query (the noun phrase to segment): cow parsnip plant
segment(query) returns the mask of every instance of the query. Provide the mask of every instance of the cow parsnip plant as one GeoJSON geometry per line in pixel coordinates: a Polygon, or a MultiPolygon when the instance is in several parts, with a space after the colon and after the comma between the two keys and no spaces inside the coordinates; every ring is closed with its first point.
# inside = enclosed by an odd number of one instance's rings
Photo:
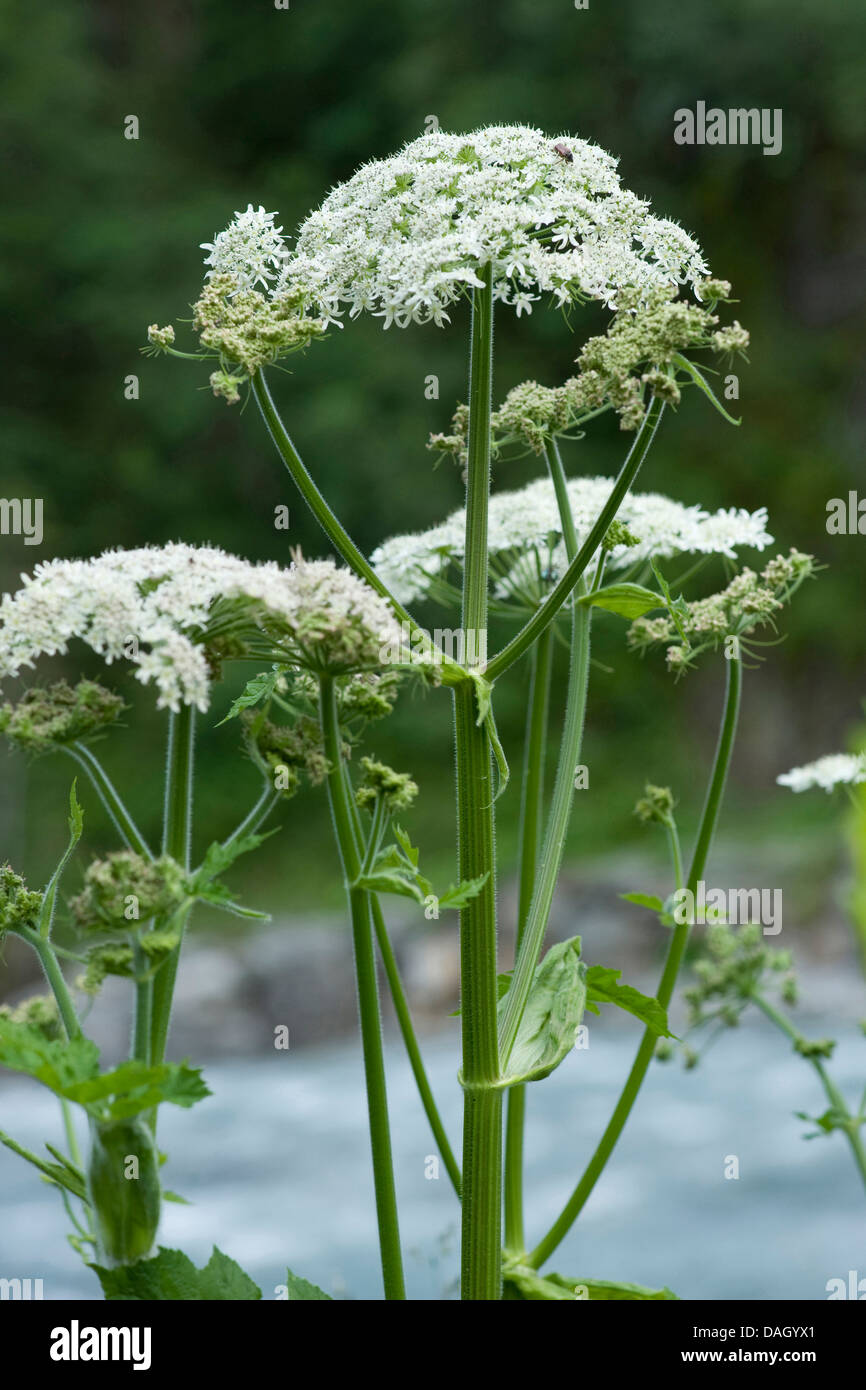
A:
{"type": "MultiPolygon", "coordinates": [[[[281,459],[345,568],[299,558],[289,572],[183,547],[42,567],[0,611],[0,676],[81,636],[108,660],[126,655],[172,713],[164,845],[152,856],[86,743],[91,708],[113,708],[104,692],[31,692],[0,716],[8,734],[26,747],[34,719],[69,733],[56,739],[88,771],[126,842],[118,857],[90,867],[73,909],[83,932],[112,930],[111,949],[128,949],[140,1021],[132,1059],[149,1117],[180,1083],[163,1056],[183,915],[202,887],[219,905],[235,906],[217,879],[285,793],[326,782],[345,883],[356,967],[384,1297],[406,1298],[375,971],[377,947],[423,1104],[462,1212],[461,1297],[470,1300],[668,1299],[671,1291],[541,1271],[582,1210],[623,1132],[658,1044],[671,1038],[667,1017],[692,927],[647,892],[625,895],[660,918],[669,940],[655,997],[631,988],[611,964],[584,961],[579,936],[544,949],[582,755],[593,624],[617,624],[633,653],[663,645],[676,678],[701,658],[714,661],[723,691],[718,741],[690,859],[684,858],[670,789],[648,787],[638,813],[663,825],[671,852],[672,890],[696,887],[710,858],[738,721],[743,675],[814,563],[793,549],[742,567],[738,554],[772,546],[766,511],[707,510],[633,488],[659,429],[688,389],[697,389],[731,424],[706,375],[749,344],[741,324],[721,321],[732,287],[713,276],[695,239],[621,185],[614,158],[585,140],[512,126],[420,136],[393,157],[368,163],[306,219],[290,247],[274,215],[251,205],[205,246],[206,280],[192,313],[199,351],[180,351],[173,326],[150,326],[146,351],[210,362],[212,391],[230,405],[253,396],[281,459]],[[387,327],[442,326],[464,303],[470,310],[468,397],[430,447],[454,458],[466,485],[466,506],[426,533],[386,538],[370,559],[359,551],[306,468],[271,395],[265,371],[367,312],[387,327]],[[529,1241],[523,1217],[523,1140],[527,1085],[545,1079],[569,1054],[585,1017],[606,1005],[627,1010],[642,1029],[633,1064],[591,1161],[550,1229],[529,1241]],[[463,1129],[461,1161],[450,1145],[424,1067],[379,899],[389,893],[459,911],[463,1129]],[[417,790],[409,771],[396,771],[356,747],[369,721],[386,715],[406,679],[448,691],[453,704],[458,855],[454,884],[436,892],[404,825],[417,790]],[[242,826],[191,871],[188,850],[193,709],[206,710],[215,665],[233,658],[260,664],[230,712],[263,776],[262,797],[242,826]],[[576,332],[583,303],[606,305],[611,321],[603,334],[574,342],[575,374],[559,387],[525,381],[493,409],[493,314],[528,315],[546,300],[576,332]],[[527,669],[516,960],[505,974],[498,948],[495,818],[498,797],[515,794],[495,722],[496,682],[518,662],[527,669]],[[617,477],[568,476],[564,454],[599,415],[615,414],[628,445],[617,477]],[[446,650],[414,619],[409,606],[428,597],[460,608],[459,651],[446,650]],[[541,476],[521,492],[491,491],[491,459],[512,452],[535,456],[541,476]],[[154,896],[152,926],[116,933],[118,904],[132,881],[154,896]],[[569,672],[563,708],[554,708],[550,671],[555,640],[568,646],[569,672]],[[560,752],[552,787],[545,784],[543,757],[552,720],[560,722],[560,752]],[[724,565],[726,586],[708,595],[696,580],[706,564],[724,565]],[[503,647],[488,652],[489,617],[513,624],[503,647]],[[133,656],[121,646],[129,629],[140,635],[133,656]]],[[[74,1167],[108,1297],[258,1297],[258,1291],[221,1253],[201,1272],[176,1251],[151,1254],[157,1199],[131,1221],[129,1243],[108,1248],[92,1199],[99,1186],[106,1210],[120,1212],[119,1149],[95,1136],[86,1176],[75,1154],[42,1171],[54,1182],[74,1167]]],[[[57,892],[35,895],[8,869],[4,921],[37,948],[55,993],[67,990],[42,904],[57,892]]],[[[0,1040],[20,1029],[59,1028],[42,1003],[29,1018],[0,1020],[0,1040]]],[[[289,1275],[289,1298],[327,1297],[301,1277],[289,1275]]],[[[79,1035],[71,1005],[58,1001],[67,1049],[79,1035]]]]}

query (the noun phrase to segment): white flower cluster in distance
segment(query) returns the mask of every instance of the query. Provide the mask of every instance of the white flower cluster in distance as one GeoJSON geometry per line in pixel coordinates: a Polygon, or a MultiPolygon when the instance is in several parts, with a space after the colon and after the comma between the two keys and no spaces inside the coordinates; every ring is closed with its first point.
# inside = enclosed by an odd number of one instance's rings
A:
{"type": "Polygon", "coordinates": [[[300,227],[294,251],[282,268],[276,289],[298,290],[312,311],[335,320],[347,305],[351,316],[367,311],[403,328],[413,322],[447,322],[447,307],[480,282],[478,269],[491,263],[496,297],[522,315],[545,293],[558,305],[594,299],[615,310],[619,293],[626,287],[643,297],[659,286],[696,284],[709,273],[699,246],[677,223],[653,216],[647,202],[621,185],[614,158],[594,144],[569,135],[549,136],[537,129],[516,125],[490,127],[463,134],[432,132],[411,141],[396,155],[366,164],[333,191],[300,227]]]}
{"type": "Polygon", "coordinates": [[[254,564],[212,547],[173,543],[165,546],[111,551],[89,560],[55,560],[38,565],[16,593],[0,599],[0,681],[33,666],[40,656],[65,654],[72,639],[80,639],[108,664],[126,657],[135,667],[138,680],[157,687],[158,706],[176,711],[184,704],[207,710],[212,676],[206,646],[227,632],[244,643],[256,636],[260,648],[275,644],[308,669],[355,670],[375,668],[383,643],[400,650],[400,630],[388,604],[353,573],[328,561],[299,560],[288,569],[273,562],[254,564]],[[252,601],[237,623],[214,622],[214,605],[232,599],[252,601]]]}
{"type": "Polygon", "coordinates": [[[830,792],[840,785],[856,785],[866,782],[866,755],[838,754],[827,755],[809,764],[795,768],[777,777],[777,783],[788,787],[795,793],[817,788],[830,792]]]}
{"type": "MultiPolygon", "coordinates": [[[[734,559],[739,546],[762,550],[774,540],[767,530],[767,511],[763,507],[754,512],[732,508],[710,513],[698,505],[687,506],[656,493],[629,493],[616,516],[639,541],[634,547],[623,544],[613,547],[608,561],[610,569],[626,569],[637,561],[683,554],[717,554],[734,559]]],[[[552,482],[544,477],[519,490],[498,493],[490,497],[488,547],[491,557],[516,554],[518,568],[523,568],[520,557],[539,556],[542,570],[554,578],[563,572],[567,563],[561,537],[559,514],[552,482]]],[[[464,551],[465,509],[458,510],[439,525],[421,533],[388,538],[374,553],[371,560],[378,575],[399,601],[406,603],[427,592],[451,562],[462,563],[464,551]]],[[[587,537],[613,487],[613,478],[579,477],[568,481],[567,488],[579,544],[587,537]]],[[[501,585],[503,597],[509,588],[501,585]]]]}
{"type": "Polygon", "coordinates": [[[262,206],[255,210],[250,203],[245,212],[237,212],[228,227],[217,235],[213,243],[202,243],[201,248],[209,252],[204,263],[210,267],[208,277],[225,272],[237,278],[239,289],[248,289],[260,286],[267,290],[276,277],[288,254],[288,249],[280,228],[274,227],[276,213],[266,213],[262,206]]]}

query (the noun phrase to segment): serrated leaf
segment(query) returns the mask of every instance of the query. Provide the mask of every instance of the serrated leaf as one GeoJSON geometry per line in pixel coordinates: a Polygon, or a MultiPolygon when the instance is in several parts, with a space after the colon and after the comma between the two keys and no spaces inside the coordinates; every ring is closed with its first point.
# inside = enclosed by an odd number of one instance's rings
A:
{"type": "Polygon", "coordinates": [[[97,1118],[129,1118],[165,1101],[187,1108],[210,1093],[198,1070],[185,1063],[167,1063],[153,1068],[140,1061],[131,1060],[110,1071],[99,1073],[99,1049],[89,1039],[50,1040],[31,1025],[0,1018],[0,1064],[32,1076],[59,1096],[81,1105],[97,1118]]]}
{"type": "Polygon", "coordinates": [[[208,1263],[201,1270],[181,1251],[161,1247],[155,1257],[138,1261],[134,1264],[107,1269],[97,1264],[91,1265],[99,1279],[107,1301],[209,1301],[216,1300],[249,1301],[261,1300],[262,1292],[251,1278],[232,1260],[215,1247],[208,1263]]]}
{"type": "Polygon", "coordinates": [[[665,606],[659,594],[643,586],[633,583],[620,583],[607,586],[582,596],[576,601],[586,606],[599,607],[618,614],[630,620],[641,616],[652,609],[665,606]]]}
{"type": "Polygon", "coordinates": [[[418,865],[420,852],[418,848],[413,845],[409,836],[401,827],[394,825],[394,832],[395,838],[409,861],[416,869],[418,865]]]}
{"type": "Polygon", "coordinates": [[[666,1012],[656,999],[645,995],[633,987],[617,983],[622,972],[599,966],[590,966],[586,971],[587,1008],[594,1012],[599,1012],[594,1006],[600,1003],[612,1003],[640,1019],[652,1032],[661,1037],[674,1037],[668,1028],[666,1012]]]}
{"type": "Polygon", "coordinates": [[[287,1270],[287,1291],[289,1301],[335,1301],[316,1285],[289,1270],[287,1270]]]}
{"type": "Polygon", "coordinates": [[[236,717],[245,709],[255,706],[263,699],[273,695],[282,672],[280,667],[276,666],[269,672],[261,672],[249,680],[240,696],[234,701],[224,719],[219,722],[218,727],[236,717]]]}
{"type": "Polygon", "coordinates": [[[99,1052],[95,1043],[82,1037],[67,1040],[56,1039],[50,1040],[35,1026],[0,1016],[0,1064],[13,1070],[29,1074],[60,1096],[65,1094],[69,1087],[92,1078],[99,1072],[99,1052]]]}
{"type": "MultiPolygon", "coordinates": [[[[559,1066],[574,1046],[577,1030],[582,1020],[587,994],[580,954],[580,938],[576,937],[551,947],[536,969],[513,1047],[503,1069],[502,1085],[507,1086],[543,1079],[559,1066]]],[[[499,1002],[500,1018],[506,1007],[507,992],[499,1002]]]]}
{"type": "Polygon", "coordinates": [[[631,892],[618,895],[624,900],[630,902],[658,913],[664,912],[664,905],[661,899],[654,895],[647,894],[640,892],[631,892]]]}
{"type": "Polygon", "coordinates": [[[464,880],[456,885],[451,885],[447,891],[438,898],[439,908],[458,909],[465,907],[469,901],[475,898],[482,889],[489,878],[489,872],[474,879],[464,880]]]}
{"type": "Polygon", "coordinates": [[[391,894],[408,897],[423,905],[427,894],[422,892],[414,875],[406,869],[396,867],[392,869],[384,868],[359,877],[353,886],[370,892],[391,894]]]}

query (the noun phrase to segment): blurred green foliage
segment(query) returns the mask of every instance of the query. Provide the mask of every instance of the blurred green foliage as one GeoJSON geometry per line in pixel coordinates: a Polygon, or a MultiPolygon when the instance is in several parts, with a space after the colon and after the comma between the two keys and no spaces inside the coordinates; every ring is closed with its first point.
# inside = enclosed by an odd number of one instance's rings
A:
{"type": "MultiPolygon", "coordinates": [[[[826,501],[860,485],[865,395],[860,360],[866,235],[862,77],[866,16],[861,0],[725,0],[687,7],[678,0],[594,0],[582,11],[565,0],[418,0],[292,1],[290,10],[218,0],[153,0],[145,7],[91,0],[71,6],[52,0],[21,15],[9,4],[0,11],[6,168],[11,184],[0,227],[7,354],[2,396],[2,495],[45,498],[45,543],[40,551],[0,537],[0,587],[7,590],[38,558],[170,540],[209,541],[254,558],[325,550],[271,447],[254,406],[230,409],[209,394],[204,365],[139,357],[147,324],[185,317],[203,278],[199,246],[250,201],[278,211],[287,232],[361,161],[391,152],[435,115],[443,129],[519,121],[592,139],[619,156],[624,181],[699,236],[715,273],[731,279],[741,302],[735,311],[752,332],[751,366],[742,368],[739,431],[691,395],[663,431],[640,485],[710,506],[767,506],[778,542],[814,551],[830,568],[796,600],[788,638],[749,679],[733,797],[741,825],[801,824],[816,812],[773,788],[776,772],[844,743],[844,722],[858,710],[863,662],[862,538],[826,536],[826,501]],[[673,111],[697,102],[783,109],[783,153],[767,158],[758,146],[683,147],[673,144],[673,111]],[[291,506],[290,533],[273,530],[275,506],[291,506]],[[140,376],[140,399],[124,399],[124,377],[140,376]],[[127,114],[139,119],[139,139],[123,138],[127,114]]],[[[452,327],[383,331],[376,320],[348,323],[271,382],[289,428],[328,498],[366,551],[392,532],[430,525],[462,501],[459,476],[424,450],[428,431],[445,427],[466,379],[466,313],[455,313],[452,327]],[[440,400],[425,400],[424,379],[439,376],[440,400]]],[[[673,784],[690,812],[699,798],[720,700],[718,661],[672,689],[659,663],[626,654],[614,619],[599,626],[599,661],[583,755],[591,770],[586,815],[579,801],[571,837],[575,854],[640,833],[628,815],[646,776],[673,784]]],[[[370,746],[417,777],[424,795],[411,824],[431,869],[452,857],[448,698],[435,692],[406,702],[370,746]]],[[[322,795],[294,802],[246,891],[282,875],[287,889],[261,906],[337,899],[338,884],[322,795]]],[[[27,770],[6,755],[0,853],[20,856],[35,879],[63,834],[58,785],[71,770],[44,763],[27,770]]],[[[496,397],[529,375],[552,385],[568,376],[581,342],[601,321],[589,311],[571,323],[539,306],[529,320],[499,315],[496,397]]],[[[157,838],[162,728],[149,696],[119,679],[135,710],[105,755],[157,838]]],[[[205,756],[201,786],[202,837],[223,833],[255,781],[235,760],[205,756]]],[[[599,474],[617,469],[625,439],[605,419],[569,451],[568,468],[599,474]]],[[[513,764],[520,764],[522,674],[513,674],[499,695],[499,725],[513,764]]],[[[234,728],[212,729],[234,690],[225,688],[202,732],[202,752],[236,746],[234,728]]],[[[515,841],[517,778],[500,821],[503,857],[515,841]]],[[[535,460],[499,467],[495,485],[518,486],[535,473],[535,460]]],[[[75,655],[61,669],[93,671],[75,655]]],[[[109,836],[94,812],[95,840],[109,836]]]]}

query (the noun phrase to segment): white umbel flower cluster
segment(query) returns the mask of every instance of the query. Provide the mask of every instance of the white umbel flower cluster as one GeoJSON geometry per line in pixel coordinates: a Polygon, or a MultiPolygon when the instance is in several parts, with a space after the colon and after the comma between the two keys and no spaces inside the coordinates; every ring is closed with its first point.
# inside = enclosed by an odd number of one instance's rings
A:
{"type": "Polygon", "coordinates": [[[866,782],[866,754],[859,755],[838,753],[824,756],[814,762],[795,768],[777,777],[777,783],[798,793],[818,787],[829,793],[841,785],[856,785],[866,782]]]}
{"type": "Polygon", "coordinates": [[[496,297],[522,315],[545,293],[559,305],[594,299],[615,310],[619,293],[626,287],[641,297],[663,286],[697,284],[709,273],[698,244],[677,224],[651,215],[648,203],[621,185],[614,157],[589,142],[570,136],[549,136],[534,128],[517,125],[491,127],[464,134],[428,133],[409,143],[397,155],[368,163],[335,189],[301,226],[294,251],[282,268],[277,288],[303,294],[310,310],[336,321],[346,306],[353,317],[366,310],[402,327],[417,322],[445,323],[447,307],[479,283],[479,268],[491,263],[496,297]]]}
{"type": "Polygon", "coordinates": [[[309,670],[339,672],[377,669],[383,647],[400,652],[400,629],[388,604],[352,572],[329,561],[298,560],[288,569],[273,562],[254,564],[212,547],[173,543],[166,546],[110,551],[89,560],[56,560],[38,565],[16,593],[0,599],[0,680],[18,675],[42,656],[65,654],[72,639],[80,639],[108,664],[126,658],[136,669],[136,677],[158,691],[158,706],[176,711],[184,704],[207,710],[215,660],[269,651],[309,670]]]}
{"type": "MultiPolygon", "coordinates": [[[[609,554],[609,568],[621,570],[649,557],[666,558],[678,554],[716,554],[735,559],[738,548],[751,547],[762,551],[773,539],[767,530],[767,511],[763,507],[752,513],[740,508],[724,509],[711,513],[697,505],[687,506],[655,493],[627,493],[617,517],[637,539],[638,545],[616,544],[609,554]]],[[[550,479],[541,478],[522,489],[492,495],[489,510],[488,548],[491,557],[513,558],[513,571],[496,589],[501,598],[520,584],[521,575],[540,574],[553,581],[567,567],[555,494],[550,479]]],[[[465,509],[459,509],[439,525],[421,533],[392,537],[377,549],[371,559],[378,575],[399,601],[407,603],[429,591],[452,562],[460,564],[464,555],[465,509]]],[[[602,477],[569,479],[567,487],[579,543],[588,535],[613,487],[613,479],[602,477]]]]}
{"type": "Polygon", "coordinates": [[[217,235],[213,243],[202,243],[201,248],[209,252],[204,262],[209,268],[208,279],[217,274],[230,274],[238,281],[238,289],[251,289],[260,285],[266,290],[275,279],[288,254],[288,249],[280,228],[275,226],[276,213],[267,213],[261,205],[255,210],[250,203],[244,212],[238,211],[229,226],[217,235]]]}

